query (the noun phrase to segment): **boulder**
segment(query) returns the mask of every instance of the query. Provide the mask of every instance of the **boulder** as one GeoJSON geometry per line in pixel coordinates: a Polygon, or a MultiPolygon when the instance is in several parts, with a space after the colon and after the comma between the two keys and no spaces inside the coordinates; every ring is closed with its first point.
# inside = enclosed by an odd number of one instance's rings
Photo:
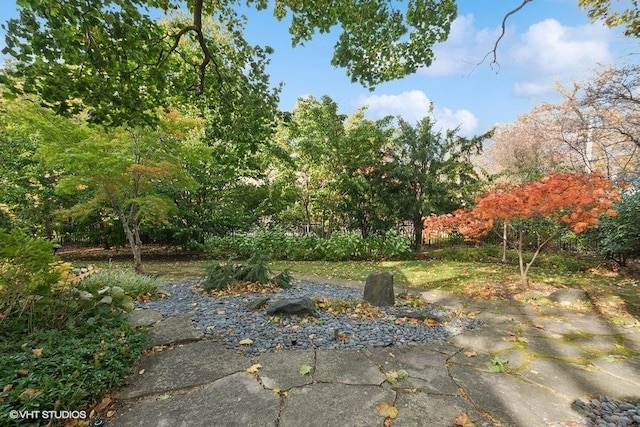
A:
{"type": "Polygon", "coordinates": [[[245,308],[248,310],[253,311],[261,308],[268,302],[270,298],[268,297],[259,297],[245,304],[245,308]]]}
{"type": "Polygon", "coordinates": [[[372,305],[377,306],[393,306],[395,303],[395,299],[393,285],[393,274],[386,272],[382,273],[376,273],[370,274],[366,280],[363,299],[372,305]]]}
{"type": "Polygon", "coordinates": [[[279,313],[282,314],[293,314],[297,315],[308,314],[314,315],[316,307],[314,302],[310,298],[305,297],[301,298],[295,298],[275,300],[267,307],[266,312],[267,314],[271,315],[279,313]]]}

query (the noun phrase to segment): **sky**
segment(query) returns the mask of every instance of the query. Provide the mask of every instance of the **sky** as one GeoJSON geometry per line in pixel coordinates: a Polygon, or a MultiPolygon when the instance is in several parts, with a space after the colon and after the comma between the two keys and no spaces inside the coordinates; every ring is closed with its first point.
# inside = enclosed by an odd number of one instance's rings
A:
{"type": "MultiPolygon", "coordinates": [[[[249,11],[245,36],[251,43],[272,46],[275,50],[268,70],[273,84],[284,83],[280,98],[280,109],[291,112],[299,98],[310,95],[318,98],[327,95],[337,102],[341,113],[351,114],[360,107],[367,106],[367,116],[373,120],[388,115],[401,116],[412,124],[429,114],[429,106],[433,103],[436,128],[443,130],[459,127],[460,135],[469,136],[483,133],[498,124],[511,122],[543,102],[558,102],[557,84],[571,85],[574,80],[588,79],[602,67],[638,63],[639,40],[623,36],[623,29],[609,29],[599,23],[591,23],[585,12],[577,6],[577,0],[533,0],[507,21],[507,30],[498,47],[498,66],[491,65],[491,57],[482,62],[486,54],[491,51],[500,33],[500,25],[505,14],[520,5],[521,0],[458,0],[458,17],[453,23],[448,40],[435,46],[435,60],[431,66],[403,79],[379,85],[373,91],[351,82],[345,71],[330,65],[337,33],[320,34],[301,47],[292,48],[286,22],[276,22],[269,12],[249,11]]],[[[0,0],[0,23],[16,15],[15,0],[0,0]]],[[[4,33],[0,28],[0,50],[4,45],[4,33]]]]}

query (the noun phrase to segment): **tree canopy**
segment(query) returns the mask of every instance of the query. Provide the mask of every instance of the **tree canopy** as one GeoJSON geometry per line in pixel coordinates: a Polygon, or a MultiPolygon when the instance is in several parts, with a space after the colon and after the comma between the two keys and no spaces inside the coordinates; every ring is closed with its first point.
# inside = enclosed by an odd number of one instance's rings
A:
{"type": "MultiPolygon", "coordinates": [[[[17,93],[37,93],[60,114],[71,114],[84,109],[90,110],[94,121],[117,125],[141,118],[149,119],[157,105],[167,105],[174,97],[188,94],[203,95],[209,86],[223,88],[231,83],[225,73],[226,60],[230,52],[223,47],[228,46],[248,62],[260,63],[272,49],[248,45],[243,36],[244,17],[237,11],[241,5],[237,0],[195,0],[187,2],[176,0],[18,0],[19,16],[3,25],[6,31],[6,48],[2,51],[16,60],[3,71],[1,82],[17,93]],[[177,11],[187,12],[193,17],[188,20],[174,18],[177,11]],[[207,26],[207,19],[214,21],[215,31],[207,26]],[[181,66],[188,75],[176,76],[181,66]],[[220,34],[232,43],[220,43],[220,34]],[[198,47],[189,51],[185,46],[198,47]]],[[[457,12],[455,0],[413,0],[394,2],[387,0],[342,0],[330,3],[318,2],[248,0],[247,5],[260,10],[271,8],[276,19],[292,18],[289,30],[294,47],[310,40],[318,33],[341,30],[331,64],[345,69],[352,80],[369,87],[413,73],[419,68],[430,65],[434,57],[432,46],[446,39],[457,12]]],[[[233,98],[233,90],[225,94],[233,98]]]]}

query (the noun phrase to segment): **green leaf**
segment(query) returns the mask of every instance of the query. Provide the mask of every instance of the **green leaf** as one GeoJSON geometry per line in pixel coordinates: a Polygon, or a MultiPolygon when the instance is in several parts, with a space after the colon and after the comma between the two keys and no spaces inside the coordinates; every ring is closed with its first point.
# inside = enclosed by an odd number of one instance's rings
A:
{"type": "Polygon", "coordinates": [[[304,376],[306,375],[310,375],[313,371],[313,367],[309,365],[304,364],[300,367],[299,371],[300,375],[304,376]]]}

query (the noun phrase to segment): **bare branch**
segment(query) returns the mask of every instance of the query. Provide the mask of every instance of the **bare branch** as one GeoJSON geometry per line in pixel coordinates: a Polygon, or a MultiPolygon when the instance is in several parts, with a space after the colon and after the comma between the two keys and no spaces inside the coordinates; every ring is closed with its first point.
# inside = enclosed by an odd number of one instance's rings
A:
{"type": "Polygon", "coordinates": [[[506,32],[506,23],[509,17],[514,14],[520,11],[525,5],[534,0],[523,0],[521,4],[516,8],[508,12],[503,18],[501,25],[501,33],[495,42],[493,49],[486,54],[482,60],[477,65],[481,64],[491,55],[493,56],[493,60],[491,61],[490,66],[496,65],[498,68],[498,73],[500,66],[497,60],[497,52],[498,46],[501,40],[504,36],[506,32]]]}

